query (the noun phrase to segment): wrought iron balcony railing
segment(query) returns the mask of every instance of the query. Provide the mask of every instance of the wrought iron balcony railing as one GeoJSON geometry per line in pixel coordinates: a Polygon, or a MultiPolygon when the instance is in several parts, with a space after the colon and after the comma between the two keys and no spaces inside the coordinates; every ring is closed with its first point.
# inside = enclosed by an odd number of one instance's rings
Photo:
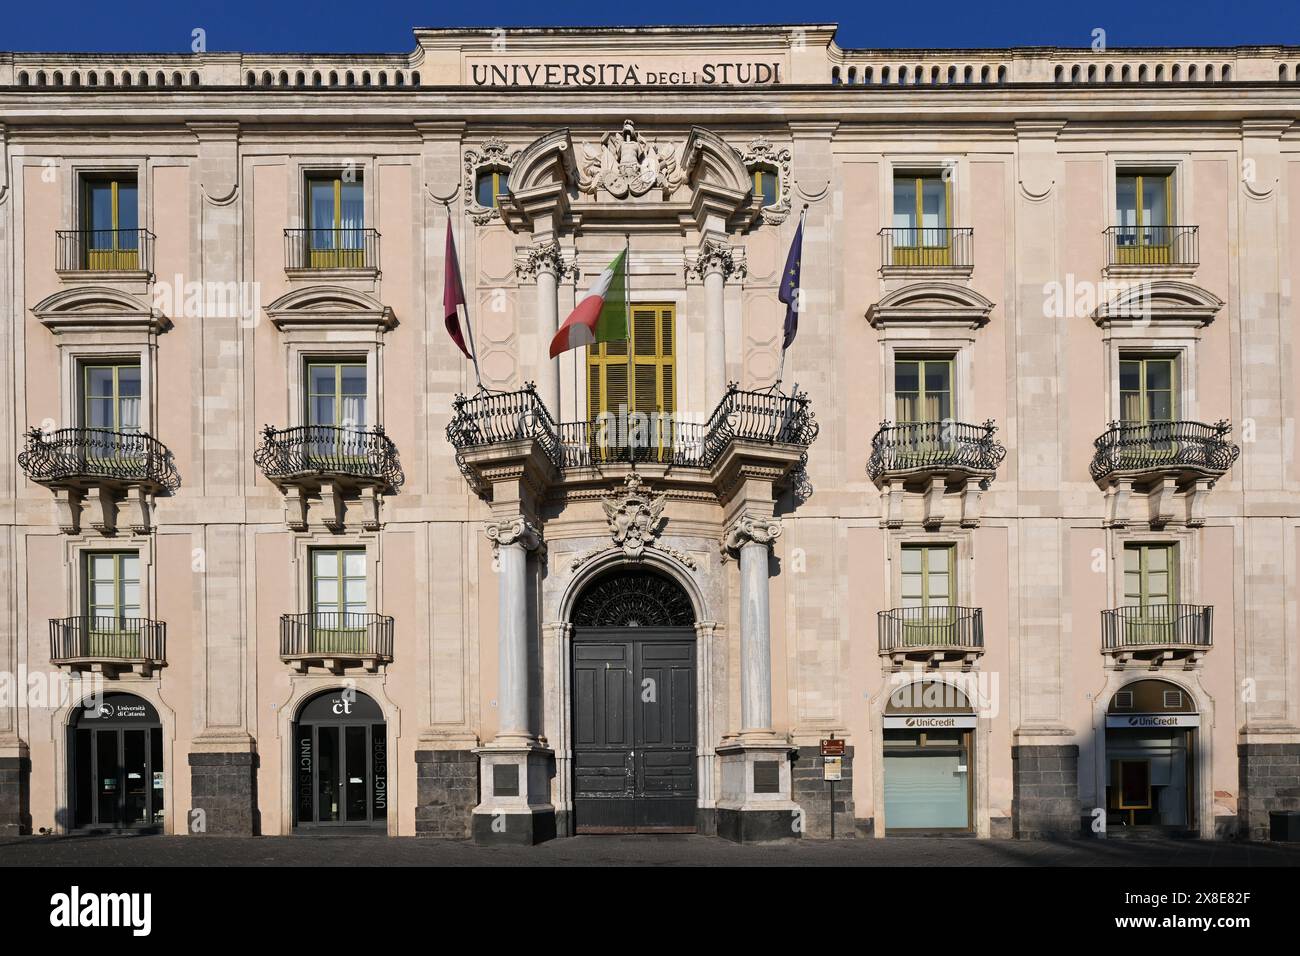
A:
{"type": "Polygon", "coordinates": [[[396,489],[404,483],[404,476],[396,447],[380,425],[370,429],[344,426],[301,426],[279,429],[267,424],[263,430],[262,441],[254,453],[254,461],[268,479],[277,482],[289,482],[306,477],[348,478],[396,489]]]}
{"type": "Polygon", "coordinates": [[[26,449],[18,455],[19,465],[31,480],[49,485],[112,483],[147,486],[157,490],[173,491],[181,485],[170,451],[159,441],[146,433],[93,428],[65,428],[47,432],[37,428],[28,430],[26,449]]]}
{"type": "Polygon", "coordinates": [[[154,236],[148,229],[56,230],[56,269],[60,271],[127,271],[152,272],[154,236]]]}
{"type": "Polygon", "coordinates": [[[1167,605],[1125,606],[1102,611],[1103,651],[1137,650],[1154,647],[1180,647],[1207,648],[1212,645],[1212,627],[1213,607],[1187,604],[1165,604],[1167,605]]]}
{"type": "Polygon", "coordinates": [[[888,475],[921,475],[934,472],[963,471],[984,477],[985,482],[990,482],[1007,453],[1005,447],[994,439],[996,427],[991,420],[979,425],[949,421],[892,424],[884,421],[872,439],[872,451],[868,464],[868,476],[875,482],[888,475]]]}
{"type": "Polygon", "coordinates": [[[879,649],[881,653],[895,653],[912,650],[923,651],[937,649],[978,650],[983,648],[982,608],[941,605],[940,606],[896,608],[878,612],[879,649]]]}
{"type": "Polygon", "coordinates": [[[807,447],[815,439],[819,429],[806,394],[785,395],[775,391],[746,391],[733,383],[705,423],[688,423],[654,413],[611,414],[591,421],[556,423],[530,383],[521,390],[502,393],[483,391],[474,396],[457,396],[446,434],[458,455],[468,449],[530,439],[536,441],[557,469],[579,468],[609,462],[654,462],[685,468],[710,468],[733,440],[807,447]]]}
{"type": "Polygon", "coordinates": [[[166,664],[166,626],[164,622],[150,619],[103,616],[84,616],[50,620],[51,662],[57,664],[80,662],[108,662],[166,664]]]}
{"type": "Polygon", "coordinates": [[[941,227],[898,227],[880,229],[882,263],[884,267],[940,268],[944,267],[973,268],[973,229],[969,227],[955,228],[941,227]]]}
{"type": "Polygon", "coordinates": [[[1223,420],[1212,425],[1190,421],[1139,423],[1111,422],[1106,432],[1093,442],[1096,449],[1090,468],[1093,480],[1100,481],[1113,474],[1135,474],[1184,471],[1216,479],[1230,469],[1240,454],[1240,447],[1230,442],[1231,424],[1223,420]]]}
{"type": "Polygon", "coordinates": [[[1161,226],[1145,226],[1111,226],[1104,231],[1108,266],[1136,265],[1141,266],[1195,266],[1199,264],[1199,240],[1198,227],[1177,225],[1161,226]]]}
{"type": "Polygon", "coordinates": [[[291,660],[338,657],[392,661],[394,649],[394,617],[371,613],[317,612],[282,614],[280,625],[280,655],[282,659],[291,660]]]}
{"type": "Polygon", "coordinates": [[[372,228],[326,228],[322,229],[286,228],[284,233],[286,268],[290,270],[343,269],[378,270],[379,248],[380,233],[372,228]]]}

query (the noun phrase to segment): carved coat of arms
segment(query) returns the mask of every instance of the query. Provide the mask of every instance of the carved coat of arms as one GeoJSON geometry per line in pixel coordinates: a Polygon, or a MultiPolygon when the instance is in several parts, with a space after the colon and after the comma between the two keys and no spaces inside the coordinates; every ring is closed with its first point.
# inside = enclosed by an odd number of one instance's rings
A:
{"type": "Polygon", "coordinates": [[[652,545],[664,522],[663,512],[667,498],[666,493],[654,498],[640,490],[641,478],[633,472],[626,477],[626,492],[620,497],[603,499],[602,504],[608,520],[613,541],[629,558],[641,558],[647,546],[652,545]]]}
{"type": "Polygon", "coordinates": [[[671,149],[647,141],[636,129],[631,120],[627,120],[620,131],[606,133],[597,147],[584,143],[581,165],[580,187],[584,192],[593,193],[602,187],[617,198],[638,197],[658,186],[668,191],[675,190],[684,180],[671,149]]]}

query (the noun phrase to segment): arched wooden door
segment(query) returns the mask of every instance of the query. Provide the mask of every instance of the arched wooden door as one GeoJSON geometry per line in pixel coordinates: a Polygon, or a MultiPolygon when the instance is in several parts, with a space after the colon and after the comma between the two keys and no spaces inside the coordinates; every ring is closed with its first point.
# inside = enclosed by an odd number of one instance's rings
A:
{"type": "Polygon", "coordinates": [[[676,583],[651,571],[616,571],[594,581],[579,597],[573,613],[574,636],[572,649],[574,805],[575,833],[695,832],[696,826],[696,653],[693,610],[689,598],[676,583]]]}

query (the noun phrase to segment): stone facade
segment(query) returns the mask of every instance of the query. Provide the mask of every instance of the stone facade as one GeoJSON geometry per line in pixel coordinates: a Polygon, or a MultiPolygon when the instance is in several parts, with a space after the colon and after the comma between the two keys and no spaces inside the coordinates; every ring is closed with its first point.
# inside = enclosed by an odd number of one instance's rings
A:
{"type": "Polygon", "coordinates": [[[969,834],[991,838],[1122,835],[1159,809],[1117,805],[1122,703],[1139,680],[1165,681],[1177,719],[1150,726],[1168,750],[1151,783],[1179,790],[1180,829],[1204,838],[1265,835],[1268,810],[1299,808],[1300,682],[1295,629],[1300,558],[1296,272],[1300,270],[1300,50],[1285,49],[879,51],[842,49],[831,25],[518,31],[418,30],[409,56],[0,54],[0,364],[0,691],[39,683],[42,695],[0,693],[0,832],[76,830],[74,715],[97,691],[66,682],[90,678],[155,710],[159,829],[214,833],[294,833],[319,762],[297,721],[310,700],[354,689],[372,703],[368,778],[385,811],[364,822],[390,834],[533,841],[576,831],[575,602],[605,575],[631,567],[673,582],[689,603],[694,655],[689,744],[698,830],[736,839],[830,836],[885,839],[906,827],[886,814],[886,739],[908,730],[888,704],[898,689],[932,680],[964,687],[962,707],[934,712],[960,734],[932,736],[964,781],[969,834]],[[633,453],[592,439],[587,353],[548,354],[557,327],[625,249],[632,300],[668,317],[669,347],[656,354],[656,438],[633,453]],[[88,594],[90,561],[124,553],[138,579],[117,581],[140,625],[128,649],[106,650],[88,594]],[[88,368],[138,367],[139,396],[111,454],[93,452],[88,368]],[[1176,430],[1133,438],[1132,361],[1175,361],[1176,430]],[[131,237],[108,249],[88,240],[86,189],[115,181],[139,206],[131,237]],[[455,245],[476,364],[447,337],[441,313],[449,234],[455,245]],[[1158,182],[1166,237],[1121,221],[1122,192],[1158,182]],[[344,590],[348,626],[321,626],[319,559],[331,552],[344,590]],[[799,333],[785,351],[784,262],[802,226],[799,333]],[[1168,593],[1135,595],[1133,560],[1153,547],[1173,563],[1168,593]],[[318,367],[348,367],[353,390],[322,426],[318,367]],[[832,809],[815,748],[833,735],[849,746],[832,809]],[[312,191],[337,188],[339,220],[313,224],[312,191]],[[923,399],[906,381],[927,361],[945,381],[923,399]],[[314,427],[331,428],[343,451],[324,467],[314,427]]]}

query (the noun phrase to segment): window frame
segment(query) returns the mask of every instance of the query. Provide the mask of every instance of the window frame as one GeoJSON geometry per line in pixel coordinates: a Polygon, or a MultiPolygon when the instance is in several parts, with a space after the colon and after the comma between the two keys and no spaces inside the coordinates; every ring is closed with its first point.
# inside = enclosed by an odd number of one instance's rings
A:
{"type": "Polygon", "coordinates": [[[367,223],[370,203],[366,193],[366,182],[363,170],[359,167],[354,169],[355,179],[346,180],[347,171],[336,166],[303,170],[303,217],[308,263],[311,268],[365,268],[367,223]],[[326,182],[332,185],[333,197],[332,223],[327,226],[316,226],[313,216],[313,185],[326,182]],[[361,200],[361,220],[359,226],[345,228],[343,224],[343,189],[345,185],[355,185],[359,191],[361,200]],[[319,247],[316,242],[317,233],[330,232],[332,245],[319,247]],[[352,245],[344,244],[347,233],[357,233],[352,245]]]}
{"type": "MultiPolygon", "coordinates": [[[[956,421],[956,371],[957,357],[956,353],[918,352],[894,351],[891,362],[892,380],[891,391],[895,424],[922,424],[930,419],[909,420],[905,421],[899,416],[900,394],[898,383],[899,363],[915,363],[918,367],[918,388],[915,394],[918,407],[922,407],[928,392],[925,386],[925,370],[928,365],[941,365],[946,366],[948,406],[947,420],[956,421]]],[[[944,416],[937,421],[945,421],[944,416]]]]}
{"type": "Polygon", "coordinates": [[[82,428],[97,428],[105,426],[91,426],[90,402],[104,400],[90,395],[89,378],[92,371],[98,369],[113,369],[113,394],[110,400],[113,408],[113,425],[109,430],[122,433],[121,414],[120,369],[133,367],[139,375],[140,394],[135,397],[140,406],[137,415],[138,422],[135,434],[143,433],[143,410],[146,403],[144,370],[137,358],[123,358],[119,360],[100,360],[87,357],[79,361],[79,383],[78,420],[82,428]]]}
{"type": "MultiPolygon", "coordinates": [[[[955,542],[930,542],[908,541],[900,544],[899,582],[900,586],[899,601],[904,599],[902,583],[910,573],[903,567],[903,554],[910,552],[921,552],[921,603],[919,607],[926,610],[933,608],[959,606],[957,572],[957,546],[955,542]],[[929,559],[931,551],[944,551],[947,555],[948,600],[942,604],[932,604],[930,600],[929,578],[932,572],[929,559]]],[[[898,607],[907,607],[900,603],[898,607]]]]}
{"type": "Polygon", "coordinates": [[[81,245],[81,267],[89,271],[137,271],[140,267],[140,236],[143,218],[142,197],[139,173],[133,169],[110,169],[106,170],[85,170],[78,173],[76,209],[77,230],[85,238],[81,245]],[[121,213],[122,209],[121,188],[128,185],[135,190],[136,222],[133,246],[122,245],[121,213]],[[99,227],[94,220],[93,189],[106,184],[110,187],[110,221],[107,227],[99,227]],[[109,233],[111,241],[106,247],[95,247],[92,235],[104,232],[109,233]]]}
{"type": "Polygon", "coordinates": [[[1118,421],[1123,425],[1145,425],[1179,421],[1181,412],[1181,382],[1180,355],[1176,353],[1121,351],[1118,360],[1118,421]],[[1150,391],[1147,386],[1148,362],[1167,362],[1170,367],[1170,418],[1160,420],[1152,419],[1148,413],[1150,391]],[[1136,422],[1123,417],[1125,403],[1124,398],[1127,393],[1123,386],[1123,371],[1125,362],[1138,363],[1140,380],[1137,392],[1142,418],[1136,422]]]}

